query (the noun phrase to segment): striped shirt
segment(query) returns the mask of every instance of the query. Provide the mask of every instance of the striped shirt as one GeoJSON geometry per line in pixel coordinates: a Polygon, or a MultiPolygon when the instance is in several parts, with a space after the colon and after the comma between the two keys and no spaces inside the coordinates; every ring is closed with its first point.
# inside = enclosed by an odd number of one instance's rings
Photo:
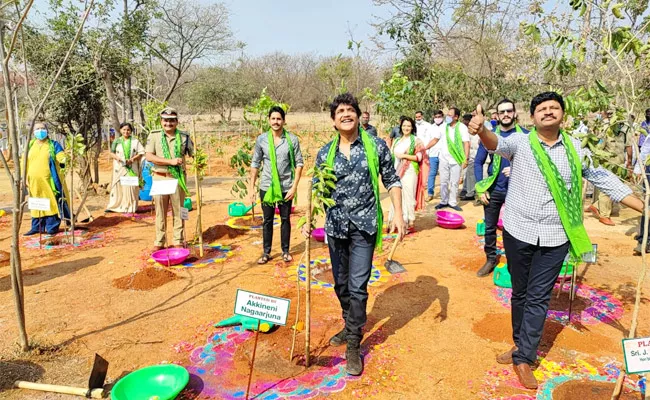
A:
{"type": "MultiPolygon", "coordinates": [[[[496,150],[490,153],[496,153],[511,161],[511,170],[503,217],[505,230],[517,239],[526,243],[546,247],[560,246],[568,241],[555,203],[534,157],[530,144],[528,135],[515,133],[507,137],[499,136],[496,150]]],[[[591,152],[587,149],[581,148],[579,139],[570,138],[582,162],[582,176],[607,195],[614,201],[619,202],[633,191],[623,183],[611,172],[601,167],[595,168],[591,160],[591,152]]],[[[540,140],[542,146],[556,166],[569,190],[571,189],[571,172],[561,135],[555,145],[549,146],[540,140]]]]}

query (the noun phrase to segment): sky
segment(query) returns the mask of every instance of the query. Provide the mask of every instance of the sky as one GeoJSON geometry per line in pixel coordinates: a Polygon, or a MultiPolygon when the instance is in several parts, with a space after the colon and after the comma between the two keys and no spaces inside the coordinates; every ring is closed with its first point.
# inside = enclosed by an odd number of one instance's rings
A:
{"type": "MultiPolygon", "coordinates": [[[[325,56],[348,52],[347,44],[350,37],[348,30],[352,32],[355,41],[362,41],[365,48],[374,47],[369,38],[376,33],[371,23],[376,20],[375,16],[386,17],[391,13],[389,8],[375,6],[371,0],[222,0],[231,13],[230,22],[236,39],[246,43],[245,53],[252,56],[257,56],[278,51],[291,54],[306,53],[314,53],[325,56]]],[[[201,0],[207,4],[210,0],[201,0]]]]}

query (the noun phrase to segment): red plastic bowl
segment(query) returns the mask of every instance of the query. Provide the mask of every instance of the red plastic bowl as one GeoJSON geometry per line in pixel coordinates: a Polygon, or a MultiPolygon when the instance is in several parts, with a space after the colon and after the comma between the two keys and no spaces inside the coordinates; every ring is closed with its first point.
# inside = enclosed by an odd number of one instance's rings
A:
{"type": "Polygon", "coordinates": [[[189,249],[183,248],[171,248],[169,249],[165,249],[159,250],[154,252],[151,256],[156,262],[162,265],[176,265],[181,263],[187,259],[190,253],[189,249]]]}
{"type": "Polygon", "coordinates": [[[326,234],[324,228],[317,228],[312,231],[312,236],[315,240],[320,242],[324,242],[325,236],[326,234]]]}
{"type": "Polygon", "coordinates": [[[463,226],[463,221],[449,221],[442,219],[438,219],[437,222],[438,226],[439,226],[446,229],[457,229],[463,226]]]}
{"type": "MultiPolygon", "coordinates": [[[[275,210],[275,214],[279,215],[280,213],[280,211],[278,207],[276,207],[275,210]]],[[[291,213],[294,213],[295,210],[295,206],[292,206],[291,209],[291,213]]]]}
{"type": "Polygon", "coordinates": [[[456,213],[448,211],[442,211],[442,210],[436,212],[437,218],[439,222],[444,221],[454,223],[459,223],[461,224],[465,222],[464,218],[460,215],[456,213]]]}

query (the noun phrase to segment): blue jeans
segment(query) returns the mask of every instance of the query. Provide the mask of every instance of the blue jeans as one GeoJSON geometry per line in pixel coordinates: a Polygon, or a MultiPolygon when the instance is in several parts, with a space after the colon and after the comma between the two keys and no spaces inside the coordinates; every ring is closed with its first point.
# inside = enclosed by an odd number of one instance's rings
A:
{"type": "Polygon", "coordinates": [[[439,164],[439,158],[437,157],[429,157],[430,165],[430,169],[428,179],[428,194],[429,196],[433,196],[434,192],[435,182],[436,176],[438,172],[439,164]]]}
{"type": "Polygon", "coordinates": [[[367,288],[371,273],[373,255],[375,246],[376,234],[371,235],[358,229],[354,224],[349,222],[348,237],[344,239],[336,238],[328,235],[328,243],[335,285],[335,292],[342,308],[342,314],[345,324],[348,341],[359,343],[363,335],[362,331],[367,319],[366,311],[368,295],[367,288]]]}

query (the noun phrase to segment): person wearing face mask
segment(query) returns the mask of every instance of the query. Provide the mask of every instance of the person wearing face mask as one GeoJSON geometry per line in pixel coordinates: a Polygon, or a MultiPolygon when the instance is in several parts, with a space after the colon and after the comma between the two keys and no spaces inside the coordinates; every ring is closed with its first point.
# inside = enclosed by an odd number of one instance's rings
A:
{"type": "Polygon", "coordinates": [[[262,172],[260,180],[260,199],[262,203],[263,219],[263,253],[257,264],[265,264],[270,260],[273,235],[273,222],[276,205],[279,210],[281,222],[281,241],[282,257],[284,262],[289,262],[293,259],[290,253],[290,245],[291,227],[290,218],[292,205],[302,173],[304,163],[298,138],[284,129],[285,121],[285,110],[279,106],[272,106],[268,114],[270,130],[257,137],[251,162],[250,181],[249,191],[251,204],[255,204],[256,198],[255,186],[259,170],[262,166],[262,172]]]}
{"type": "MultiPolygon", "coordinates": [[[[475,195],[475,182],[476,184],[474,173],[474,162],[480,142],[477,136],[470,136],[470,148],[467,166],[462,172],[463,182],[463,186],[460,195],[460,199],[464,201],[474,201],[475,195]]],[[[467,126],[472,117],[472,114],[468,113],[463,116],[463,124],[467,126]]]]}
{"type": "MultiPolygon", "coordinates": [[[[394,160],[394,166],[402,185],[402,211],[403,217],[408,223],[409,230],[413,230],[415,221],[415,211],[420,210],[424,207],[424,191],[428,175],[429,161],[422,141],[419,132],[420,128],[412,118],[406,116],[400,127],[402,135],[393,145],[392,152],[394,160]]],[[[389,226],[392,221],[395,211],[392,204],[389,213],[389,226]]]]}
{"type": "Polygon", "coordinates": [[[375,127],[369,124],[370,118],[370,114],[367,110],[362,113],[361,122],[362,126],[365,131],[373,136],[377,137],[378,135],[377,131],[375,127]]]}
{"type": "Polygon", "coordinates": [[[34,138],[29,143],[29,148],[27,160],[26,179],[27,186],[30,197],[49,199],[50,206],[49,211],[42,211],[34,210],[30,211],[32,221],[30,230],[24,236],[41,233],[54,234],[58,232],[62,219],[69,220],[71,215],[69,208],[69,194],[65,182],[64,176],[61,171],[66,159],[62,146],[57,142],[49,138],[48,127],[43,122],[34,125],[34,138]]]}
{"type": "Polygon", "coordinates": [[[440,110],[435,110],[433,114],[433,123],[429,126],[427,139],[424,143],[428,154],[430,167],[427,186],[428,196],[426,200],[428,202],[432,200],[434,195],[435,183],[436,176],[439,168],[439,155],[442,143],[433,141],[437,138],[440,138],[444,132],[446,125],[444,122],[444,113],[440,110]]]}
{"type": "MultiPolygon", "coordinates": [[[[475,158],[473,171],[476,181],[475,189],[484,208],[485,236],[484,251],[487,259],[485,263],[477,272],[477,277],[484,277],[490,275],[498,263],[497,246],[497,225],[501,209],[505,202],[510,172],[510,161],[496,154],[492,155],[488,165],[488,177],[483,176],[483,167],[488,157],[488,152],[483,144],[480,144],[475,158]]],[[[527,134],[527,130],[519,127],[517,123],[517,115],[514,102],[506,98],[500,101],[497,105],[499,124],[494,133],[501,137],[506,138],[517,132],[527,134]]]]}
{"type": "Polygon", "coordinates": [[[434,146],[439,142],[444,143],[441,147],[439,156],[440,162],[441,190],[440,194],[441,202],[434,207],[439,210],[448,207],[460,212],[462,209],[458,204],[458,189],[463,168],[467,167],[467,162],[469,157],[470,139],[467,127],[459,121],[462,112],[457,107],[453,107],[449,109],[446,119],[447,123],[442,133],[436,131],[434,139],[428,144],[434,146]]]}
{"type": "Polygon", "coordinates": [[[149,135],[145,151],[145,159],[152,163],[152,180],[177,180],[178,184],[174,193],[167,195],[153,195],[156,214],[156,235],[153,250],[161,250],[166,244],[167,211],[171,205],[173,224],[173,247],[180,248],[185,247],[185,240],[184,221],[181,217],[181,208],[184,204],[185,195],[189,195],[186,183],[186,173],[184,168],[185,156],[194,157],[194,145],[188,134],[177,129],[178,125],[178,114],[175,108],[167,107],[160,114],[162,129],[154,131],[149,135]]]}
{"type": "Polygon", "coordinates": [[[125,186],[121,185],[120,178],[125,176],[136,177],[140,178],[140,161],[146,151],[137,138],[133,137],[133,126],[129,123],[124,122],[120,126],[121,137],[118,138],[112,143],[110,156],[113,160],[113,177],[109,199],[109,203],[106,208],[105,212],[132,213],[136,213],[138,205],[139,186],[125,186]]]}
{"type": "Polygon", "coordinates": [[[641,122],[640,126],[643,130],[641,134],[640,135],[638,143],[639,150],[640,150],[644,143],[647,137],[650,133],[650,108],[645,109],[645,120],[641,122]]]}

